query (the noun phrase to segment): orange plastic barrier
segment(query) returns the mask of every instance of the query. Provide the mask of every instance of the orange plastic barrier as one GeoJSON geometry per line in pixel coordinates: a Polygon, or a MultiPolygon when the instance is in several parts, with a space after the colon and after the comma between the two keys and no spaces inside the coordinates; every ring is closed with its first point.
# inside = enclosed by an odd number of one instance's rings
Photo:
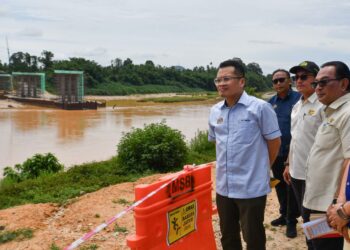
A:
{"type": "Polygon", "coordinates": [[[135,187],[135,196],[136,200],[140,200],[148,194],[171,180],[176,176],[179,176],[163,189],[134,209],[136,235],[128,236],[127,241],[127,245],[134,250],[159,250],[163,249],[200,250],[216,250],[216,245],[212,225],[212,197],[211,164],[206,164],[190,170],[186,170],[186,165],[183,171],[163,177],[153,184],[145,185],[139,185],[135,187]]]}

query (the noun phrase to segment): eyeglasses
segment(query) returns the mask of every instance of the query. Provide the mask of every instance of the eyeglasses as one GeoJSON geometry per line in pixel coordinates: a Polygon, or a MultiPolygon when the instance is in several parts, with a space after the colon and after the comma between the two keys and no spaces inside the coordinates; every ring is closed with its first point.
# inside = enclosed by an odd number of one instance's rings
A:
{"type": "Polygon", "coordinates": [[[303,81],[308,80],[306,79],[310,76],[306,74],[303,74],[301,75],[292,76],[292,79],[294,82],[298,80],[299,79],[303,81]]]}
{"type": "Polygon", "coordinates": [[[273,84],[278,84],[278,82],[283,83],[285,82],[286,78],[277,78],[272,80],[273,84]]]}
{"type": "Polygon", "coordinates": [[[221,82],[226,83],[227,83],[232,79],[240,79],[243,77],[241,76],[224,76],[226,77],[218,78],[214,79],[215,86],[216,85],[217,85],[221,83],[221,82]]]}
{"type": "Polygon", "coordinates": [[[317,81],[315,81],[312,83],[312,87],[315,88],[318,86],[320,87],[324,87],[328,85],[328,83],[330,83],[332,81],[338,81],[342,79],[340,78],[335,78],[333,79],[325,79],[317,81]]]}

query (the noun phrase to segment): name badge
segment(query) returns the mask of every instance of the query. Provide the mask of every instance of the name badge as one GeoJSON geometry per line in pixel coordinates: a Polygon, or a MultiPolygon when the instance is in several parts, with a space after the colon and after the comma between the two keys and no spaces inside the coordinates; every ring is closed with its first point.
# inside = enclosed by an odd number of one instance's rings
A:
{"type": "Polygon", "coordinates": [[[315,114],[315,110],[314,109],[311,109],[308,111],[308,115],[313,116],[315,114]]]}

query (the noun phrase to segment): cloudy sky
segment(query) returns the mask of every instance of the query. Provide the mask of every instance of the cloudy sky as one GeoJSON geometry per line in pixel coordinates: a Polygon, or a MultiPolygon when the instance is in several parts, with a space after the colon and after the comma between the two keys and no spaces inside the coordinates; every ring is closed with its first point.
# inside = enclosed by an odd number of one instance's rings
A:
{"type": "Polygon", "coordinates": [[[275,0],[257,0],[253,1],[219,0],[96,0],[0,0],[0,60],[7,63],[6,38],[8,38],[10,53],[20,51],[39,56],[44,49],[54,52],[54,59],[65,59],[71,57],[83,57],[94,60],[102,65],[109,65],[113,58],[131,58],[135,64],[143,63],[147,60],[152,60],[155,64],[164,66],[179,65],[189,68],[196,66],[205,66],[212,62],[215,67],[223,60],[234,57],[240,57],[245,63],[258,62],[266,75],[277,68],[289,68],[306,59],[314,61],[319,64],[331,60],[341,60],[350,63],[350,0],[295,0],[291,1],[275,0]]]}

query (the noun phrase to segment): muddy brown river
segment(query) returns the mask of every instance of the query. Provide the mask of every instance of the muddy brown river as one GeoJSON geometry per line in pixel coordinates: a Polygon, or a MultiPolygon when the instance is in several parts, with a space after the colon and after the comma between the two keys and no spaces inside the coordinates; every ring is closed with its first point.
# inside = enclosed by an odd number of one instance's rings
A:
{"type": "Polygon", "coordinates": [[[131,107],[106,108],[97,110],[73,111],[57,110],[41,108],[25,109],[6,109],[0,110],[0,179],[2,175],[2,171],[5,166],[13,166],[24,161],[35,154],[51,152],[67,167],[86,162],[105,160],[116,155],[116,147],[124,132],[130,131],[132,127],[141,128],[146,124],[158,122],[165,120],[167,125],[181,131],[187,141],[194,137],[197,131],[207,129],[207,121],[211,104],[174,104],[166,105],[131,107]]]}

